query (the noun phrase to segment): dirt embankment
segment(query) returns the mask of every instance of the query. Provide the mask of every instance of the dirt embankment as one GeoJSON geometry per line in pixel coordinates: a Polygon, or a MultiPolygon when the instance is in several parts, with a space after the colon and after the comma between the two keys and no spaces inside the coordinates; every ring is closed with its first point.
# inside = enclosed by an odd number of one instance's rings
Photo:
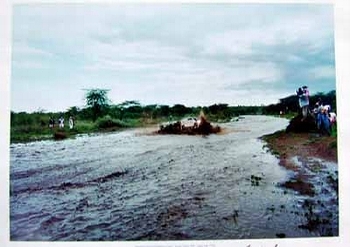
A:
{"type": "Polygon", "coordinates": [[[268,147],[273,150],[274,154],[277,154],[281,160],[282,164],[291,157],[298,156],[306,158],[311,157],[315,157],[324,159],[328,161],[337,162],[337,142],[336,137],[328,136],[323,136],[319,134],[315,133],[287,133],[284,131],[280,131],[273,134],[267,135],[262,138],[268,143],[268,147]]]}
{"type": "Polygon", "coordinates": [[[285,187],[293,189],[303,194],[313,195],[313,185],[309,183],[307,174],[303,174],[303,168],[294,163],[293,158],[298,156],[300,160],[308,161],[311,158],[317,158],[337,163],[337,142],[336,137],[328,136],[322,136],[316,133],[287,133],[284,131],[280,131],[273,134],[267,135],[261,138],[267,142],[267,146],[272,152],[274,154],[278,156],[280,160],[280,165],[289,170],[296,172],[296,180],[293,182],[288,180],[284,185],[285,187]]]}
{"type": "MultiPolygon", "coordinates": [[[[281,131],[261,137],[267,142],[267,148],[280,159],[280,165],[293,172],[294,175],[279,185],[282,187],[293,190],[300,194],[307,196],[309,199],[305,200],[302,206],[307,211],[305,214],[305,223],[298,227],[312,231],[318,231],[323,236],[334,236],[338,234],[337,219],[337,209],[333,207],[338,204],[338,180],[337,165],[337,138],[333,136],[323,135],[313,131],[302,131],[298,132],[288,131],[292,128],[286,131],[281,131]]],[[[297,127],[303,126],[302,124],[297,127]]]]}

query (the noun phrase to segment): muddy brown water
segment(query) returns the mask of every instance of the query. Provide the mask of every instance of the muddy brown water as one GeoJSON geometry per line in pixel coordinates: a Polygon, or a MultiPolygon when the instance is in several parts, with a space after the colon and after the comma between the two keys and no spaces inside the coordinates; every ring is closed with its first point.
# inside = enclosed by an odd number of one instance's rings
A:
{"type": "MultiPolygon", "coordinates": [[[[116,133],[85,135],[62,141],[45,141],[22,144],[11,144],[10,150],[10,240],[135,240],[232,239],[290,237],[315,237],[327,234],[321,229],[312,229],[305,227],[310,219],[306,217],[310,209],[310,200],[321,202],[324,208],[315,208],[312,212],[330,213],[327,225],[328,233],[337,234],[337,221],[338,211],[334,183],[318,188],[326,188],[328,192],[320,191],[319,196],[311,198],[277,185],[290,178],[293,174],[278,165],[278,159],[265,149],[264,144],[258,137],[285,128],[288,123],[286,119],[262,116],[246,116],[237,122],[220,125],[226,129],[225,134],[208,136],[150,135],[152,129],[134,129],[116,133]]],[[[335,176],[334,165],[323,164],[324,173],[335,176]]]]}

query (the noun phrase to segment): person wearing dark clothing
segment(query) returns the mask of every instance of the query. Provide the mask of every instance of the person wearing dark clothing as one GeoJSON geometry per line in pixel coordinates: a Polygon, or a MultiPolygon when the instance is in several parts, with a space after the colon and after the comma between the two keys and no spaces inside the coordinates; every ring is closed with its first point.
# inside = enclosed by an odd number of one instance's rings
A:
{"type": "Polygon", "coordinates": [[[307,117],[309,104],[309,91],[307,86],[302,86],[304,87],[300,88],[296,91],[297,95],[299,98],[299,105],[301,109],[303,117],[304,120],[307,117]]]}
{"type": "Polygon", "coordinates": [[[54,123],[55,125],[54,119],[51,117],[50,116],[49,123],[49,128],[52,128],[50,129],[54,128],[54,123]]]}

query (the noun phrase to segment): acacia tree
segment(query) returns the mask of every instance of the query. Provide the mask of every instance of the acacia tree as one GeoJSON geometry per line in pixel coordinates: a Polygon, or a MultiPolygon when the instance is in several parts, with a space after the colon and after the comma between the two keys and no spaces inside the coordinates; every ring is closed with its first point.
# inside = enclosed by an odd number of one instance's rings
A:
{"type": "Polygon", "coordinates": [[[109,100],[107,94],[109,90],[110,89],[102,89],[96,88],[98,89],[88,89],[86,95],[85,94],[86,102],[87,106],[91,108],[93,121],[96,121],[97,118],[103,115],[103,113],[109,106],[109,100]]]}

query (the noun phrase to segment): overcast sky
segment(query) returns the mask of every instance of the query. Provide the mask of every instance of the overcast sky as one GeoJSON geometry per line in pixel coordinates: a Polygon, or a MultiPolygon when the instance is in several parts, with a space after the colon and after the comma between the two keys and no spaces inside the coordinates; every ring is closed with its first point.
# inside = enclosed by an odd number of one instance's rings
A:
{"type": "Polygon", "coordinates": [[[163,104],[172,105],[178,103],[188,106],[209,105],[216,103],[227,103],[231,105],[256,105],[277,103],[279,99],[293,94],[298,86],[308,85],[311,93],[326,92],[335,89],[334,31],[332,5],[240,4],[116,4],[110,5],[84,4],[46,4],[16,5],[13,9],[13,20],[11,88],[11,111],[34,111],[42,109],[48,111],[64,111],[73,106],[84,107],[84,89],[95,88],[103,88],[110,89],[108,95],[113,104],[117,104],[127,100],[136,100],[143,104],[163,104]]]}

